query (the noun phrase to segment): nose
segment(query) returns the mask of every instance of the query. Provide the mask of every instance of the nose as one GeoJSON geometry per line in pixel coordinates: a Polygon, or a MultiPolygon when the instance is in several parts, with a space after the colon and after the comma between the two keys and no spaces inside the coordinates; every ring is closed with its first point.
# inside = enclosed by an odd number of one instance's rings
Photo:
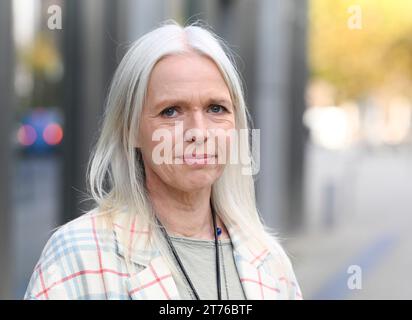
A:
{"type": "Polygon", "coordinates": [[[186,125],[187,129],[185,132],[184,137],[186,142],[193,142],[197,144],[201,144],[206,142],[209,137],[207,120],[201,111],[194,111],[191,115],[187,120],[186,125]]]}

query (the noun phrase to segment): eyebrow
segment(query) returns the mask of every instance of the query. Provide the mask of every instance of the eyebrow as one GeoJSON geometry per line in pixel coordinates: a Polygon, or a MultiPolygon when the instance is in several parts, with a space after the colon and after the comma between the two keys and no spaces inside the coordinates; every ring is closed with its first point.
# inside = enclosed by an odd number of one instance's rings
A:
{"type": "MultiPolygon", "coordinates": [[[[187,101],[180,99],[167,98],[155,103],[155,110],[160,109],[164,107],[169,107],[179,105],[188,105],[187,101]]],[[[232,102],[229,100],[225,98],[209,98],[206,102],[207,105],[214,104],[221,104],[224,106],[233,107],[232,102]]]]}

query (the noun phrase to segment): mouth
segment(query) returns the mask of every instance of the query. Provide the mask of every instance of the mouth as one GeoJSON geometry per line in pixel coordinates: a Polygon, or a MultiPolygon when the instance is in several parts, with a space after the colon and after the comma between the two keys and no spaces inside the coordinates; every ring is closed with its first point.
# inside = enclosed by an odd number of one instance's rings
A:
{"type": "Polygon", "coordinates": [[[190,154],[188,154],[183,156],[183,161],[187,164],[191,165],[198,164],[210,164],[215,163],[216,155],[208,154],[194,154],[196,155],[190,154]]]}

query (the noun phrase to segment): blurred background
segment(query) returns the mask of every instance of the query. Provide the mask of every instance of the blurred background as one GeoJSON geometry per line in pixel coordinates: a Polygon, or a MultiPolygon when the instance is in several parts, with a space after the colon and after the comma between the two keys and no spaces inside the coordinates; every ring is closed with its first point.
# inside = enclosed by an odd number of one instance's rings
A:
{"type": "Polygon", "coordinates": [[[247,88],[246,97],[256,128],[260,129],[260,171],[256,178],[258,204],[264,220],[277,231],[292,260],[305,299],[411,299],[412,237],[412,128],[412,2],[403,0],[360,0],[354,1],[302,0],[0,0],[0,299],[21,299],[38,258],[53,229],[82,214],[92,204],[85,202],[85,171],[90,149],[95,140],[109,83],[115,69],[130,43],[169,18],[184,23],[202,19],[236,51],[237,62],[247,88]]]}

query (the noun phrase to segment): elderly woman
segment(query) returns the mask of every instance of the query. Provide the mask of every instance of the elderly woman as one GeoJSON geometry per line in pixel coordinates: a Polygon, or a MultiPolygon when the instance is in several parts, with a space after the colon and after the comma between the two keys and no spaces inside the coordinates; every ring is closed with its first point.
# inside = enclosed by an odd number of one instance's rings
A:
{"type": "MultiPolygon", "coordinates": [[[[301,294],[288,257],[269,230],[262,222],[256,207],[253,178],[238,161],[227,161],[235,154],[231,132],[248,129],[248,113],[246,108],[240,79],[230,55],[215,35],[200,26],[192,25],[183,28],[175,23],[168,23],[145,35],[134,43],[122,60],[114,76],[107,100],[106,110],[101,132],[90,162],[88,174],[91,195],[96,203],[95,209],[60,227],[48,241],[35,268],[24,299],[289,299],[301,299],[301,294]]],[[[249,139],[238,139],[238,148],[250,154],[249,139]]]]}

